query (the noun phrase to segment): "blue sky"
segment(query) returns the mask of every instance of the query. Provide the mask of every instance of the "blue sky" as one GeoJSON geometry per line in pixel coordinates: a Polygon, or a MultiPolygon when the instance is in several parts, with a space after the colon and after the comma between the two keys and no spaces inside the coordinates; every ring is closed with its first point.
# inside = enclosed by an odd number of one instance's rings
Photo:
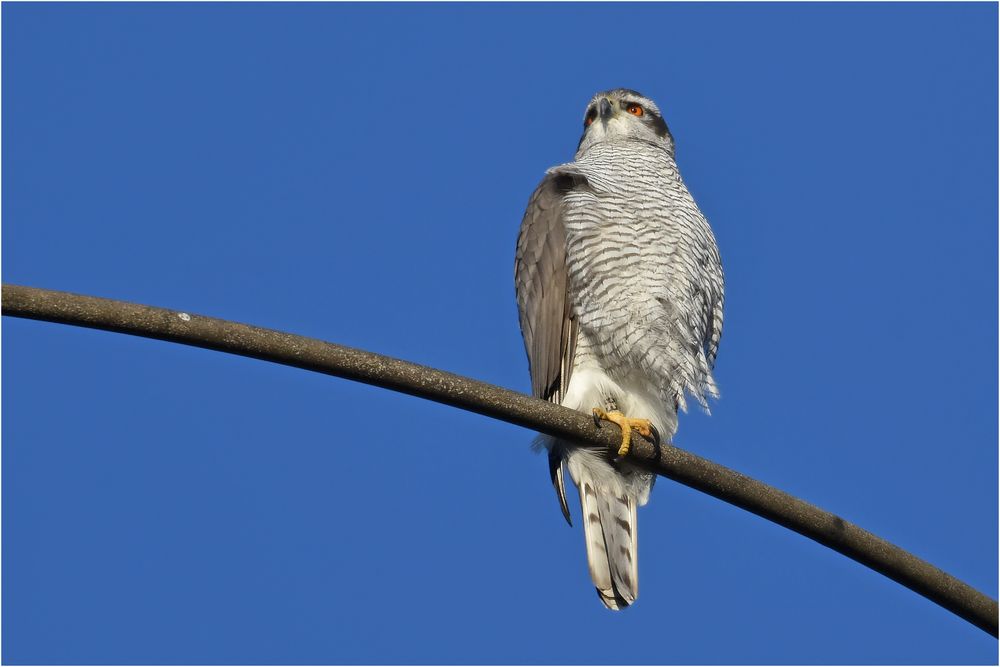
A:
{"type": "MultiPolygon", "coordinates": [[[[995,4],[693,5],[5,5],[2,9],[2,280],[140,302],[262,325],[389,354],[524,391],[530,388],[512,289],[513,244],[527,197],[547,167],[571,159],[586,102],[596,90],[622,85],[639,89],[659,102],[676,139],[681,172],[717,234],[727,275],[726,325],[716,373],[723,394],[709,418],[695,411],[682,417],[676,444],[791,492],[891,540],[995,597],[997,593],[997,8],[995,4]]],[[[641,595],[635,607],[615,616],[601,607],[588,579],[581,530],[564,526],[529,431],[442,406],[310,373],[175,345],[42,323],[3,320],[2,612],[4,663],[996,663],[997,641],[921,597],[799,535],[664,479],[639,515],[641,595]]]]}

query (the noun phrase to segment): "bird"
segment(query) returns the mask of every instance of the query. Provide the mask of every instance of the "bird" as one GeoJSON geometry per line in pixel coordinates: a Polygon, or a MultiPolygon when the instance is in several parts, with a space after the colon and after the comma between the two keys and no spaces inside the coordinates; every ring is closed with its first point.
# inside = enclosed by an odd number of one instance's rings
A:
{"type": "Polygon", "coordinates": [[[573,161],[548,169],[527,203],[516,245],[515,283],[520,325],[528,357],[533,396],[618,424],[622,434],[618,454],[543,435],[535,446],[548,452],[550,478],[564,518],[572,526],[565,488],[566,470],[579,492],[589,573],[602,603],[612,611],[627,608],[638,597],[637,508],[647,503],[656,476],[628,461],[632,432],[670,443],[677,429],[678,411],[686,411],[689,396],[709,412],[708,400],[720,397],[713,373],[723,327],[724,279],[720,255],[712,229],[682,180],[676,163],[674,139],[656,102],[632,89],[618,88],[596,93],[585,108],[582,134],[573,161]]]}

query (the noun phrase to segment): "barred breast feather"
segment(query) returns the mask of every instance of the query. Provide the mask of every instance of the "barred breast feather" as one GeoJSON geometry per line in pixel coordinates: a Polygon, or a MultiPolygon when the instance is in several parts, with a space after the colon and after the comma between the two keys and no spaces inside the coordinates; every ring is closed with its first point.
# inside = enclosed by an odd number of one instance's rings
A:
{"type": "Polygon", "coordinates": [[[580,326],[591,338],[610,375],[626,376],[638,367],[662,397],[686,409],[685,391],[707,409],[707,398],[719,395],[711,372],[722,330],[723,279],[719,253],[711,230],[681,179],[672,157],[661,149],[640,142],[596,144],[573,165],[586,179],[588,187],[571,190],[565,197],[566,258],[571,302],[580,326]]]}

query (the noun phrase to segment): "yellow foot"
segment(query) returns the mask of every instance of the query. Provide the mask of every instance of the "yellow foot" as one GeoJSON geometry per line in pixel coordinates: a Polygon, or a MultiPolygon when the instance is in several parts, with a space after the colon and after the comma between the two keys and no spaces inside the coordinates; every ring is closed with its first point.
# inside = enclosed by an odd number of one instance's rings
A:
{"type": "Polygon", "coordinates": [[[633,428],[639,433],[646,437],[652,437],[652,426],[650,421],[646,419],[627,418],[624,414],[618,411],[607,412],[600,408],[596,407],[592,409],[594,416],[599,419],[612,422],[618,425],[622,432],[622,443],[618,452],[619,457],[623,457],[627,455],[630,449],[631,433],[633,428]]]}

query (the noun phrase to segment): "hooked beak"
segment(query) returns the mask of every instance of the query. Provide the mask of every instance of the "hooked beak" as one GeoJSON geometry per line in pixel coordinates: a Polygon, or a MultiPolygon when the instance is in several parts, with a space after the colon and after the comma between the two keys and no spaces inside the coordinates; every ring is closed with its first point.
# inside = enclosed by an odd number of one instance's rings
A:
{"type": "Polygon", "coordinates": [[[613,112],[612,106],[607,98],[602,98],[598,106],[599,116],[602,122],[606,123],[612,116],[613,112]]]}

